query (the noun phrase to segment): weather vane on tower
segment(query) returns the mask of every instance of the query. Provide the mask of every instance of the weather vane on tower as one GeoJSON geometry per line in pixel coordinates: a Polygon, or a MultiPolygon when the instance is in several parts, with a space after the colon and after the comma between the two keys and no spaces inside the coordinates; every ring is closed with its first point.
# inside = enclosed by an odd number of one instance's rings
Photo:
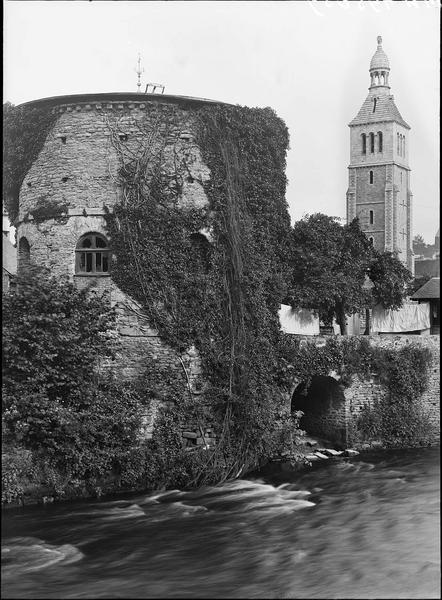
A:
{"type": "Polygon", "coordinates": [[[144,68],[141,67],[141,56],[139,52],[138,56],[137,67],[135,70],[138,76],[137,89],[138,87],[137,92],[140,93],[141,91],[141,75],[144,71],[144,68]]]}

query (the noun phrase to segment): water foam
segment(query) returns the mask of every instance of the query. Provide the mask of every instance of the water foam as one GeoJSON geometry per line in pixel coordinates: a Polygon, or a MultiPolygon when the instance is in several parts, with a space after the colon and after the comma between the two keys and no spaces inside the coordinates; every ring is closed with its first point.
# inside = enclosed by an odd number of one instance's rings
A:
{"type": "Polygon", "coordinates": [[[81,560],[84,556],[80,550],[71,544],[55,545],[49,544],[36,538],[10,538],[5,540],[2,549],[2,575],[7,576],[15,575],[19,573],[41,570],[60,563],[67,565],[81,560]]]}

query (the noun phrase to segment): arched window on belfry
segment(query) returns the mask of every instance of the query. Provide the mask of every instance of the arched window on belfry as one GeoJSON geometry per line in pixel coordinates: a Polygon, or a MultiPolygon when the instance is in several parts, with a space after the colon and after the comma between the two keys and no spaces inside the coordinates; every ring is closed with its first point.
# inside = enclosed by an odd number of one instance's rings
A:
{"type": "Polygon", "coordinates": [[[383,135],[381,131],[379,131],[378,134],[378,150],[381,154],[383,151],[383,135]]]}
{"type": "Polygon", "coordinates": [[[369,183],[372,184],[373,184],[374,178],[373,170],[372,172],[370,169],[369,174],[369,183]]]}
{"type": "Polygon", "coordinates": [[[403,138],[402,152],[402,156],[406,157],[405,156],[405,136],[402,136],[403,138]]]}
{"type": "Polygon", "coordinates": [[[398,132],[397,135],[397,154],[400,155],[400,136],[398,132]]]}
{"type": "Polygon", "coordinates": [[[76,250],[76,264],[75,269],[76,275],[98,276],[109,275],[110,263],[110,251],[107,240],[102,234],[94,233],[88,233],[80,238],[76,250]]]}
{"type": "Polygon", "coordinates": [[[370,133],[369,135],[370,139],[370,152],[373,153],[374,153],[375,149],[375,138],[374,133],[370,133]]]}
{"type": "Polygon", "coordinates": [[[28,267],[30,263],[30,246],[28,241],[26,237],[22,237],[19,239],[18,250],[18,265],[20,269],[28,267]]]}
{"type": "Polygon", "coordinates": [[[367,138],[366,134],[364,133],[361,135],[362,139],[362,154],[366,154],[367,138]]]}

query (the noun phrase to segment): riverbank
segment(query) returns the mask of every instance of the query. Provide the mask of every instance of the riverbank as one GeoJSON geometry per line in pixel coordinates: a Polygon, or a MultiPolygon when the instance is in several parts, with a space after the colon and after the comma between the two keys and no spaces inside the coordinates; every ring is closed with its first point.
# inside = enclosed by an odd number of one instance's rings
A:
{"type": "Polygon", "coordinates": [[[116,498],[38,506],[3,514],[2,531],[3,566],[2,598],[232,598],[378,598],[427,599],[440,597],[439,510],[440,455],[437,448],[416,449],[364,451],[353,458],[332,458],[313,461],[312,467],[296,472],[276,469],[267,475],[262,472],[218,485],[188,491],[179,489],[162,492],[120,495],[116,498]]]}
{"type": "MultiPolygon", "coordinates": [[[[19,479],[15,482],[18,498],[2,503],[2,510],[27,506],[44,505],[84,500],[119,498],[124,495],[155,491],[153,489],[142,486],[136,487],[124,487],[119,486],[116,478],[110,477],[106,480],[97,481],[93,490],[79,482],[77,487],[58,494],[54,488],[49,486],[32,482],[25,478],[19,479]]],[[[277,457],[267,463],[269,465],[280,464],[293,471],[300,471],[308,468],[318,461],[356,456],[360,452],[355,449],[337,449],[332,442],[313,436],[304,436],[301,443],[296,449],[296,455],[292,456],[288,453],[277,457]]],[[[242,473],[241,477],[246,477],[249,473],[242,473]]]]}

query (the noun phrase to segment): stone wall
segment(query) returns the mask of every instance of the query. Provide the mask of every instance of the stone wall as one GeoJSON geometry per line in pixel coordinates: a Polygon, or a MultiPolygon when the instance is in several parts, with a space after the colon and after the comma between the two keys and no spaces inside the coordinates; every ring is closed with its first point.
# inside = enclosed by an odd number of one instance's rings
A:
{"type": "MultiPolygon", "coordinates": [[[[335,387],[339,386],[341,393],[327,391],[327,386],[331,389],[330,383],[322,385],[324,389],[316,394],[319,399],[318,406],[313,406],[316,401],[312,393],[310,400],[311,404],[305,403],[305,407],[296,397],[296,391],[304,382],[294,381],[291,397],[292,410],[307,410],[308,412],[301,423],[309,433],[315,434],[333,441],[339,445],[348,445],[354,442],[353,438],[356,420],[365,405],[370,405],[386,396],[387,391],[381,383],[376,373],[372,373],[370,379],[364,380],[355,375],[349,388],[340,384],[336,373],[330,372],[328,377],[320,378],[326,380],[336,379],[335,387]],[[329,402],[322,401],[327,395],[331,398],[329,402]]],[[[440,441],[440,336],[435,335],[427,336],[411,336],[392,334],[390,335],[373,335],[369,337],[370,344],[375,347],[386,348],[401,348],[407,345],[413,345],[429,349],[431,353],[428,388],[420,400],[421,405],[428,417],[432,427],[430,443],[437,445],[440,441]]],[[[326,339],[321,336],[315,337],[295,336],[301,338],[301,343],[311,343],[319,347],[325,345],[326,339]]]]}
{"type": "MultiPolygon", "coordinates": [[[[140,306],[118,288],[109,275],[82,275],[75,272],[76,245],[83,235],[94,232],[108,237],[105,216],[121,198],[122,192],[118,173],[122,163],[148,147],[154,160],[161,160],[161,169],[171,182],[178,176],[182,182],[179,203],[183,210],[194,207],[200,208],[208,204],[203,185],[210,177],[210,171],[203,161],[195,137],[194,112],[201,104],[162,100],[149,101],[143,94],[137,99],[90,103],[87,99],[71,103],[66,96],[49,109],[59,116],[42,149],[23,180],[19,200],[19,216],[16,224],[18,242],[26,240],[29,245],[31,263],[49,268],[53,275],[69,275],[79,287],[105,292],[117,312],[118,329],[121,345],[115,362],[103,366],[113,370],[121,378],[134,381],[140,378],[148,365],[168,373],[170,377],[189,378],[192,393],[198,393],[197,384],[201,369],[198,353],[193,347],[181,356],[165,344],[148,322],[140,306]]],[[[151,400],[144,419],[144,430],[147,437],[152,434],[153,422],[161,407],[167,406],[167,381],[159,390],[160,400],[151,400]]],[[[24,261],[19,259],[19,271],[24,267],[24,261]]]]}

